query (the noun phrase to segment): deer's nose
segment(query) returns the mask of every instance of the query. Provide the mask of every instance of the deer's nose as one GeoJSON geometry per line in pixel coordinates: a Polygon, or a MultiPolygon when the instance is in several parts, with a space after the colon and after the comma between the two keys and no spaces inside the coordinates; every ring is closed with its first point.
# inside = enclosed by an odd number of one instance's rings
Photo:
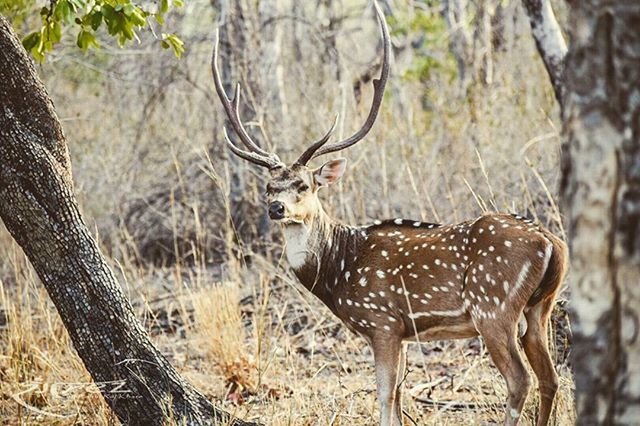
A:
{"type": "Polygon", "coordinates": [[[285,211],[285,207],[283,203],[278,201],[276,201],[269,204],[269,217],[276,220],[283,219],[284,217],[285,211]]]}

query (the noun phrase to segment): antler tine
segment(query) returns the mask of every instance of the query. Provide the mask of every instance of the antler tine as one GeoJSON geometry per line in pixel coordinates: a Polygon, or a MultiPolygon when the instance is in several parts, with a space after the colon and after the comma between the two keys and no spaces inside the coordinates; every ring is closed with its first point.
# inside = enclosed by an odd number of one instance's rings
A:
{"type": "Polygon", "coordinates": [[[227,131],[225,127],[223,127],[223,132],[226,143],[233,153],[242,158],[248,161],[253,163],[270,169],[278,166],[280,163],[274,162],[269,158],[261,156],[257,153],[245,151],[235,146],[231,141],[228,135],[227,131]]]}
{"type": "Polygon", "coordinates": [[[382,101],[390,69],[389,60],[391,44],[390,38],[384,15],[377,2],[374,0],[373,3],[382,33],[384,50],[382,67],[379,79],[373,79],[374,92],[372,106],[364,124],[357,132],[347,139],[318,148],[312,155],[310,159],[329,153],[342,150],[353,145],[363,139],[371,129],[377,117],[382,101]]]}
{"type": "MultiPolygon", "coordinates": [[[[243,144],[251,151],[264,158],[262,162],[272,164],[281,163],[277,155],[268,152],[259,147],[251,138],[245,128],[239,116],[239,106],[241,89],[239,82],[236,86],[233,101],[228,98],[223,87],[217,64],[219,40],[219,30],[216,28],[216,32],[212,62],[212,70],[216,91],[225,111],[231,125],[243,144]]],[[[234,146],[236,150],[240,149],[234,146]]],[[[247,151],[242,152],[249,153],[247,151]]]]}
{"type": "Polygon", "coordinates": [[[309,160],[313,157],[314,153],[328,141],[332,135],[336,127],[338,122],[339,114],[336,114],[332,125],[326,134],[322,138],[315,142],[308,148],[303,153],[296,162],[295,164],[306,165],[309,160]]]}

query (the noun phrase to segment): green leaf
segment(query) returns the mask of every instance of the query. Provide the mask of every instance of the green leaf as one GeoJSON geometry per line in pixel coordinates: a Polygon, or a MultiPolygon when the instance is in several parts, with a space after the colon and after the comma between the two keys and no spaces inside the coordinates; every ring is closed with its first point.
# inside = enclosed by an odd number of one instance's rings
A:
{"type": "Polygon", "coordinates": [[[41,53],[47,52],[52,50],[54,45],[60,41],[62,32],[61,26],[58,21],[52,20],[43,27],[41,31],[41,43],[42,47],[40,49],[41,53]]]}
{"type": "MultiPolygon", "coordinates": [[[[162,33],[162,40],[170,45],[173,50],[176,57],[180,59],[185,50],[184,43],[177,35],[173,34],[168,34],[162,33]]],[[[162,45],[164,46],[164,42],[162,45]]]]}
{"type": "Polygon", "coordinates": [[[99,44],[94,34],[90,32],[85,30],[81,30],[78,34],[77,41],[77,45],[81,50],[86,51],[89,47],[99,48],[99,44]]]}
{"type": "Polygon", "coordinates": [[[70,5],[74,10],[74,12],[78,12],[77,11],[82,9],[87,5],[87,1],[85,0],[67,0],[70,5]]]}
{"type": "Polygon", "coordinates": [[[72,12],[75,12],[70,4],[67,0],[58,0],[54,10],[53,16],[56,20],[64,22],[70,22],[72,17],[72,12]]]}
{"type": "MultiPolygon", "coordinates": [[[[165,14],[173,7],[184,7],[184,0],[156,0],[157,8],[152,7],[150,1],[134,0],[40,0],[40,4],[46,5],[39,9],[41,17],[41,25],[38,31],[30,32],[22,41],[25,47],[37,60],[42,61],[46,53],[52,50],[62,39],[64,29],[75,22],[80,28],[76,38],[76,44],[84,51],[99,46],[96,33],[103,22],[109,35],[116,39],[120,46],[124,46],[128,41],[137,39],[137,31],[148,27],[152,16],[159,25],[165,25],[165,14]]],[[[184,42],[175,34],[163,34],[160,41],[163,48],[172,50],[179,59],[185,51],[184,42]]],[[[17,0],[1,0],[10,3],[17,0]]],[[[37,4],[36,0],[28,0],[37,4]]]]}
{"type": "Polygon", "coordinates": [[[41,31],[37,31],[29,34],[23,38],[22,43],[25,49],[26,50],[31,53],[34,58],[37,61],[41,63],[44,61],[44,56],[41,50],[42,44],[42,36],[41,31]]]}
{"type": "Polygon", "coordinates": [[[40,63],[44,62],[44,54],[39,49],[35,48],[31,50],[31,53],[36,61],[40,63]]]}
{"type": "Polygon", "coordinates": [[[134,5],[130,3],[126,4],[122,9],[122,10],[126,16],[131,16],[131,15],[134,11],[136,9],[134,5]]]}
{"type": "Polygon", "coordinates": [[[100,25],[102,22],[102,13],[97,11],[94,11],[89,15],[91,23],[90,21],[91,28],[93,31],[97,30],[100,25]]]}
{"type": "Polygon", "coordinates": [[[52,35],[51,40],[53,44],[60,42],[62,37],[62,27],[60,23],[56,21],[54,21],[52,25],[51,34],[52,35]]]}
{"type": "Polygon", "coordinates": [[[37,31],[29,34],[23,38],[22,43],[25,50],[29,51],[29,52],[40,43],[40,37],[41,35],[39,31],[37,31]]]}
{"type": "Polygon", "coordinates": [[[146,20],[144,16],[144,12],[138,9],[137,9],[133,11],[129,17],[131,22],[135,25],[140,27],[144,27],[146,24],[146,20]]]}

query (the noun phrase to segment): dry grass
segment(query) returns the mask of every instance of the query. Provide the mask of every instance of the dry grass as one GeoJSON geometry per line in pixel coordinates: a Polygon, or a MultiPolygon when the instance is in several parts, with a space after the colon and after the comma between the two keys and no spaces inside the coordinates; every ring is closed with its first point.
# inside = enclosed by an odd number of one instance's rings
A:
{"type": "MultiPolygon", "coordinates": [[[[214,276],[203,280],[185,277],[176,283],[176,270],[149,270],[145,282],[153,281],[172,290],[157,293],[148,291],[137,306],[157,344],[182,374],[218,404],[244,418],[261,420],[270,425],[367,425],[375,423],[377,414],[372,353],[364,341],[344,329],[335,318],[287,274],[264,259],[257,259],[250,269],[239,268],[222,274],[219,281],[209,270],[200,273],[214,276]]],[[[3,386],[0,396],[0,409],[8,424],[109,424],[114,421],[71,346],[63,327],[37,280],[33,277],[17,294],[3,289],[1,303],[8,321],[2,332],[2,355],[0,366],[3,386]]],[[[501,423],[506,388],[479,339],[411,345],[405,385],[405,410],[418,424],[451,425],[464,422],[474,424],[501,423]]],[[[573,424],[573,384],[567,366],[559,365],[561,384],[552,424],[573,424]]],[[[533,424],[537,395],[531,392],[522,424],[533,424]]],[[[132,293],[144,290],[131,286],[132,293]]]]}
{"type": "MultiPolygon", "coordinates": [[[[216,403],[246,419],[259,419],[269,425],[371,425],[377,417],[372,354],[365,341],[349,332],[294,279],[282,257],[279,233],[260,234],[261,200],[264,175],[243,163],[229,161],[219,142],[221,117],[213,98],[209,70],[211,7],[204,0],[192,2],[175,24],[189,42],[190,52],[180,64],[150,48],[146,41],[134,52],[105,48],[96,56],[81,56],[72,47],[60,49],[41,70],[69,139],[77,191],[87,221],[99,236],[135,308],[157,344],[179,371],[216,403]],[[148,262],[143,253],[148,236],[156,236],[170,256],[159,262],[148,262]],[[242,184],[241,205],[233,192],[238,178],[242,184]],[[244,206],[246,215],[237,221],[237,206],[244,206]]],[[[372,218],[402,216],[440,222],[457,222],[486,210],[523,211],[562,235],[562,222],[555,202],[560,144],[553,96],[517,2],[511,2],[513,27],[509,46],[495,57],[494,84],[474,87],[473,97],[459,91],[456,80],[436,71],[426,83],[402,77],[413,59],[409,53],[398,56],[382,112],[370,138],[343,154],[350,159],[347,175],[325,198],[325,206],[335,216],[349,223],[366,223],[372,218]]],[[[0,419],[7,424],[111,424],[115,422],[73,349],[52,304],[19,248],[4,231],[0,232],[0,419]]],[[[335,64],[318,57],[317,27],[296,30],[303,43],[302,61],[286,50],[280,62],[287,73],[285,104],[278,111],[257,99],[252,102],[260,120],[252,124],[287,161],[324,130],[334,111],[341,111],[340,136],[348,134],[363,120],[371,88],[365,88],[362,105],[354,101],[349,83],[367,64],[373,50],[373,24],[360,29],[361,15],[355,14],[338,38],[342,82],[331,78],[335,64]]],[[[506,388],[479,339],[410,346],[404,398],[407,413],[418,424],[448,425],[502,423],[506,388]]],[[[573,383],[562,347],[557,348],[561,385],[552,424],[574,424],[573,383]]],[[[531,392],[522,424],[533,423],[537,395],[531,392]]],[[[566,322],[559,322],[558,342],[568,333],[566,322]]],[[[263,72],[249,82],[264,89],[263,72]]],[[[363,0],[345,2],[356,10],[363,10],[363,0]]],[[[292,22],[281,22],[290,35],[292,22]]]]}

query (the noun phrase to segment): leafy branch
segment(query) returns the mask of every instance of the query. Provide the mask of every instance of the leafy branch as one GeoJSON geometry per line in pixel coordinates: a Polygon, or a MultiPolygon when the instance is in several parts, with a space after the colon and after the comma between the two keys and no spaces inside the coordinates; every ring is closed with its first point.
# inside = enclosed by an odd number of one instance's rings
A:
{"type": "MultiPolygon", "coordinates": [[[[104,25],[109,35],[113,36],[121,47],[131,40],[138,40],[137,31],[151,26],[150,19],[155,20],[158,25],[164,25],[164,16],[170,11],[170,6],[177,7],[184,6],[181,0],[167,0],[160,0],[154,7],[148,8],[135,3],[131,0],[50,0],[48,5],[41,8],[40,13],[42,24],[41,28],[25,36],[22,41],[24,47],[34,58],[40,62],[44,61],[46,53],[52,51],[55,46],[62,38],[63,27],[73,26],[77,29],[76,42],[77,46],[84,51],[100,47],[96,34],[100,27],[104,25]]],[[[162,47],[166,49],[171,48],[178,59],[185,50],[184,43],[176,34],[162,33],[159,39],[162,47]]]]}

